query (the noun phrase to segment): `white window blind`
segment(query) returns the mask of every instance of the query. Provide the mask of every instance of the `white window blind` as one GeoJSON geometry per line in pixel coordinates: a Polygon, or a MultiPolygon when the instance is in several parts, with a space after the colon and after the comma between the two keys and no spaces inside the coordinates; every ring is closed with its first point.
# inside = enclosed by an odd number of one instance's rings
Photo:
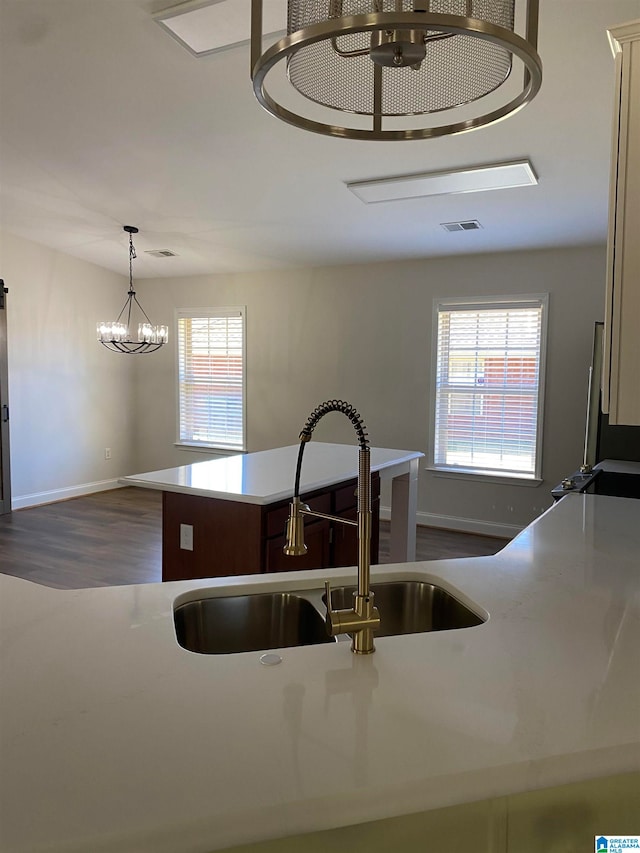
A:
{"type": "Polygon", "coordinates": [[[178,312],[178,385],[179,407],[179,443],[240,450],[244,450],[245,398],[245,322],[244,309],[203,309],[194,313],[178,312]]]}
{"type": "Polygon", "coordinates": [[[433,465],[438,468],[523,477],[540,478],[540,441],[543,393],[542,386],[547,296],[516,300],[490,300],[473,303],[437,301],[437,332],[434,427],[433,432],[433,465]]]}

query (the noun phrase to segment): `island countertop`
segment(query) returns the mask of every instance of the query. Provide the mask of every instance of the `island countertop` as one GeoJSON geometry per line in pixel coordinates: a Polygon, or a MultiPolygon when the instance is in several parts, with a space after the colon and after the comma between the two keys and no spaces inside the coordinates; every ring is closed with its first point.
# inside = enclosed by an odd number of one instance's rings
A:
{"type": "MultiPolygon", "coordinates": [[[[640,765],[640,591],[640,500],[571,493],[552,507],[495,556],[373,567],[374,582],[399,576],[436,582],[488,617],[482,626],[377,639],[375,655],[355,657],[346,642],[284,649],[280,666],[261,666],[259,653],[211,656],[190,653],[177,644],[172,616],[175,599],[322,586],[325,573],[308,572],[67,591],[60,591],[0,575],[2,642],[0,712],[0,847],[4,853],[35,851],[110,853],[203,853],[253,841],[353,824],[637,770],[640,765]]],[[[353,569],[331,571],[332,580],[353,579],[353,569]]]]}
{"type": "MultiPolygon", "coordinates": [[[[122,485],[149,488],[204,498],[255,505],[263,507],[292,497],[299,449],[300,444],[219,458],[172,468],[122,477],[119,481],[122,485]]],[[[423,452],[372,447],[370,451],[371,472],[378,472],[381,480],[391,480],[390,535],[389,549],[392,562],[415,560],[418,464],[423,452]]],[[[358,446],[309,441],[305,446],[300,482],[301,495],[355,479],[358,473],[358,446]]],[[[163,578],[173,580],[177,575],[165,576],[163,567],[163,578]]]]}
{"type": "MultiPolygon", "coordinates": [[[[292,497],[299,444],[266,450],[229,456],[151,472],[122,477],[119,482],[125,485],[136,486],[263,505],[292,497]]],[[[310,441],[305,445],[300,487],[302,494],[357,477],[358,471],[358,445],[345,445],[310,441]]],[[[417,474],[417,462],[424,454],[420,452],[372,447],[370,451],[371,471],[380,471],[382,477],[389,478],[410,472],[413,462],[417,474]]]]}

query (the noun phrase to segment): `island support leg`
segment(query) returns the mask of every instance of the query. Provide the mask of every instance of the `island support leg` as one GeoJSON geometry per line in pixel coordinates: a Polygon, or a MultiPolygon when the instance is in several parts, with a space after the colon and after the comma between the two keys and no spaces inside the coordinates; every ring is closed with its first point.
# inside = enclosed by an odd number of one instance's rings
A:
{"type": "Polygon", "coordinates": [[[392,485],[390,531],[390,556],[391,562],[410,562],[415,560],[416,546],[416,523],[417,501],[418,471],[418,459],[411,460],[409,473],[398,476],[392,479],[392,485]]]}

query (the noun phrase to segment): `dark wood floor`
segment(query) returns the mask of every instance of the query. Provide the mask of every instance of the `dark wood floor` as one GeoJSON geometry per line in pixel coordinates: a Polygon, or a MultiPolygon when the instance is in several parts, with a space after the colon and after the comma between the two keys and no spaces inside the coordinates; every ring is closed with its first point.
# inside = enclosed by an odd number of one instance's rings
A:
{"type": "MultiPolygon", "coordinates": [[[[161,581],[161,492],[137,488],[123,488],[14,512],[0,518],[0,571],[52,587],[68,589],[161,581]]],[[[507,540],[424,527],[418,527],[416,560],[425,560],[494,554],[506,544],[507,540]]],[[[381,522],[380,563],[388,562],[388,523],[381,522]]]]}

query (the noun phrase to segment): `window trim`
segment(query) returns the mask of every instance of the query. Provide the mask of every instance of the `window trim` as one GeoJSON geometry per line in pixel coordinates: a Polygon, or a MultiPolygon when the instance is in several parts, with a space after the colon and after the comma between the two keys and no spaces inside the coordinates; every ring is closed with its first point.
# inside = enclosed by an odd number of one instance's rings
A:
{"type": "Polygon", "coordinates": [[[225,306],[215,307],[176,308],[174,312],[175,346],[175,356],[174,360],[176,405],[175,431],[176,439],[173,446],[181,449],[199,452],[214,452],[226,455],[233,455],[247,452],[247,347],[246,343],[247,315],[246,306],[225,306]],[[235,448],[219,444],[199,442],[189,442],[181,439],[180,374],[179,319],[184,318],[207,317],[224,317],[239,314],[242,318],[243,337],[242,346],[243,370],[242,381],[242,448],[235,448]]]}
{"type": "Polygon", "coordinates": [[[429,397],[429,428],[427,462],[426,469],[437,476],[488,482],[537,486],[542,483],[543,431],[549,304],[549,293],[526,293],[528,294],[449,297],[437,297],[433,298],[432,323],[431,369],[431,393],[429,397]],[[528,306],[541,307],[540,345],[539,362],[539,384],[536,421],[535,456],[535,468],[533,473],[504,472],[499,469],[481,469],[443,466],[435,463],[438,332],[439,312],[449,307],[462,307],[469,310],[489,310],[493,308],[523,308],[528,306]]]}

